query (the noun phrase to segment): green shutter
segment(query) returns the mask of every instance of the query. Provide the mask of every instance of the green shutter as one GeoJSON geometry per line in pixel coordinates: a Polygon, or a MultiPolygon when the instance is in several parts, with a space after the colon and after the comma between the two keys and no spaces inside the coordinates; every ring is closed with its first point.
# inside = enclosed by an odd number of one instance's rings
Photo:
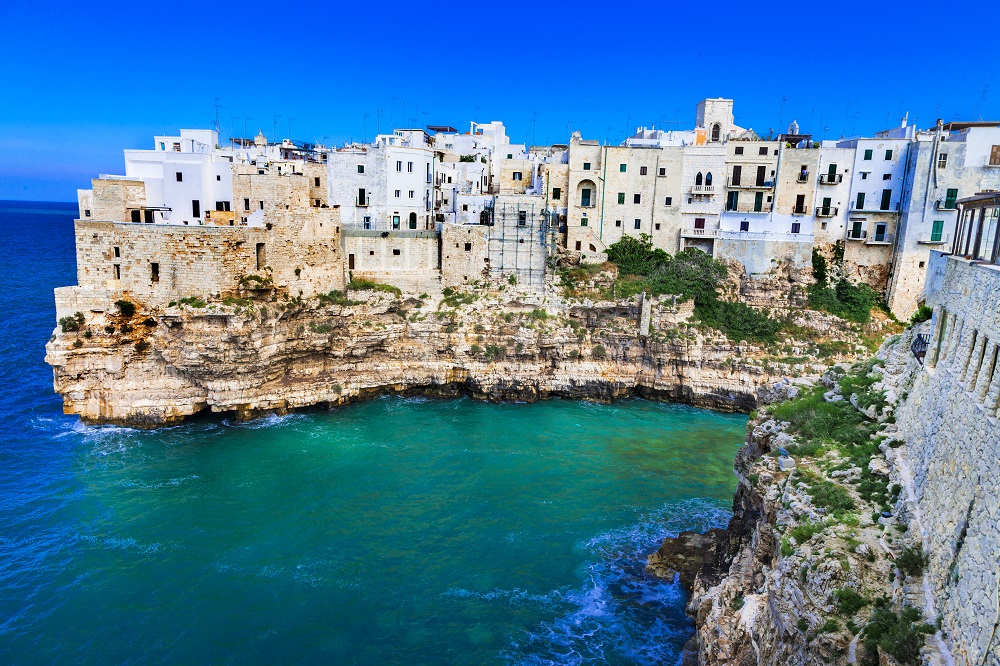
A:
{"type": "Polygon", "coordinates": [[[872,149],[867,149],[864,151],[864,155],[863,159],[866,160],[870,160],[872,159],[873,151],[872,149]]]}
{"type": "Polygon", "coordinates": [[[865,202],[865,193],[859,192],[857,195],[855,210],[864,210],[865,202]]]}
{"type": "Polygon", "coordinates": [[[942,240],[943,228],[944,220],[935,220],[932,225],[931,240],[933,242],[939,242],[942,240]]]}
{"type": "Polygon", "coordinates": [[[619,193],[618,194],[618,203],[620,204],[624,204],[625,202],[625,193],[621,192],[619,193]]]}
{"type": "Polygon", "coordinates": [[[620,164],[620,172],[624,173],[625,171],[626,173],[626,164],[620,164]]]}
{"type": "Polygon", "coordinates": [[[950,209],[954,209],[956,206],[956,201],[958,197],[958,188],[949,188],[946,193],[945,208],[950,209]]]}
{"type": "Polygon", "coordinates": [[[892,158],[893,150],[889,149],[885,151],[885,160],[891,160],[892,158]]]}

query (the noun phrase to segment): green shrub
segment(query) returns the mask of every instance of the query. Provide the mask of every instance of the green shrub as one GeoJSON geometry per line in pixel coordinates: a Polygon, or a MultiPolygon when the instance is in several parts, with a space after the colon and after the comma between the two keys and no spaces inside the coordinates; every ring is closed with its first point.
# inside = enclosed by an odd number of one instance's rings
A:
{"type": "Polygon", "coordinates": [[[535,308],[527,315],[531,318],[535,320],[546,320],[549,316],[546,310],[541,308],[535,308]]]}
{"type": "Polygon", "coordinates": [[[74,348],[79,348],[83,346],[83,341],[78,338],[74,340],[73,345],[74,348]]]}
{"type": "Polygon", "coordinates": [[[140,340],[134,343],[134,348],[137,353],[143,353],[149,350],[150,346],[149,342],[145,340],[140,340]]]}
{"type": "Polygon", "coordinates": [[[855,508],[855,502],[844,488],[837,484],[821,478],[803,469],[799,473],[809,488],[809,494],[815,506],[825,508],[833,512],[842,512],[855,508]]]}
{"type": "Polygon", "coordinates": [[[732,600],[730,605],[733,610],[738,610],[742,608],[745,604],[745,600],[742,595],[738,595],[732,600]]]}
{"type": "Polygon", "coordinates": [[[333,331],[335,327],[329,323],[324,323],[310,322],[310,328],[314,333],[318,333],[323,334],[333,331]]]}
{"type": "Polygon", "coordinates": [[[506,348],[496,345],[491,344],[486,346],[485,351],[485,357],[488,361],[501,360],[506,354],[506,348]]]}
{"type": "Polygon", "coordinates": [[[824,633],[829,633],[836,632],[840,630],[840,624],[836,620],[831,618],[827,620],[824,624],[817,628],[816,632],[817,634],[824,633]]]}
{"type": "Polygon", "coordinates": [[[79,331],[82,327],[85,321],[83,313],[78,311],[73,316],[66,316],[59,319],[58,323],[63,333],[74,332],[79,331]]]}
{"type": "Polygon", "coordinates": [[[135,304],[127,300],[118,300],[114,302],[120,312],[124,317],[129,318],[135,314],[136,308],[135,304]]]}
{"type": "Polygon", "coordinates": [[[511,285],[516,285],[518,281],[517,276],[513,273],[511,273],[508,277],[507,282],[511,285]]]}
{"type": "Polygon", "coordinates": [[[869,603],[869,600],[857,592],[851,589],[839,589],[834,591],[834,596],[838,612],[846,616],[852,616],[869,603]]]}
{"type": "Polygon", "coordinates": [[[262,276],[251,274],[242,277],[239,281],[239,286],[244,289],[265,289],[270,288],[273,283],[273,279],[269,276],[262,276]]]}
{"type": "Polygon", "coordinates": [[[812,522],[806,519],[789,531],[788,536],[794,538],[797,544],[801,545],[807,542],[815,535],[823,531],[828,525],[826,521],[812,522]]]}
{"type": "Polygon", "coordinates": [[[187,305],[196,308],[202,308],[206,307],[206,302],[195,296],[188,297],[182,298],[175,302],[178,305],[187,305]]]}
{"type": "Polygon", "coordinates": [[[808,622],[805,618],[801,618],[797,621],[796,625],[799,630],[803,632],[808,630],[809,626],[808,622]]]}
{"type": "Polygon", "coordinates": [[[927,321],[931,319],[933,314],[933,309],[926,305],[922,305],[911,317],[910,324],[913,325],[927,321]]]}
{"type": "Polygon", "coordinates": [[[605,359],[607,354],[604,346],[599,344],[593,347],[592,352],[592,357],[599,360],[605,359]]]}
{"type": "Polygon", "coordinates": [[[363,278],[352,277],[346,287],[346,290],[362,291],[367,290],[390,293],[400,297],[402,293],[400,289],[392,285],[386,284],[363,278]]]}
{"type": "Polygon", "coordinates": [[[482,348],[477,344],[472,344],[469,349],[469,354],[473,356],[477,356],[482,352],[482,348]]]}
{"type": "Polygon", "coordinates": [[[808,303],[811,308],[818,310],[824,310],[844,319],[860,323],[869,323],[871,315],[871,309],[879,304],[880,300],[879,294],[867,284],[856,285],[845,279],[841,279],[833,288],[828,287],[823,283],[816,283],[808,287],[808,303]]]}
{"type": "Polygon", "coordinates": [[[475,294],[458,291],[447,286],[442,292],[444,297],[439,307],[447,306],[453,308],[473,303],[478,298],[475,294]]]}
{"type": "Polygon", "coordinates": [[[899,615],[889,608],[887,600],[878,600],[871,618],[862,633],[865,654],[861,664],[875,666],[878,662],[878,647],[903,664],[920,664],[920,650],[927,634],[933,633],[934,629],[931,625],[919,622],[921,615],[917,609],[910,607],[903,609],[899,615]]]}
{"type": "Polygon", "coordinates": [[[918,544],[916,548],[905,547],[895,561],[897,568],[907,576],[918,576],[922,574],[928,562],[928,556],[922,552],[922,547],[918,544]]]}

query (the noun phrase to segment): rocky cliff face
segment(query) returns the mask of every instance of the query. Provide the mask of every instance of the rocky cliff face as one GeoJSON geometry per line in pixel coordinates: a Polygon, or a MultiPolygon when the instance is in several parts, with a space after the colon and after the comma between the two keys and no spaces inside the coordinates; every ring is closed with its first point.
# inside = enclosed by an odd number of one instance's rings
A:
{"type": "Polygon", "coordinates": [[[557,396],[604,400],[637,395],[674,400],[721,410],[750,410],[755,406],[757,388],[774,379],[756,346],[735,343],[711,331],[699,330],[685,321],[691,304],[651,303],[647,328],[641,332],[642,307],[638,301],[570,304],[560,300],[509,291],[416,298],[378,291],[351,292],[351,299],[229,299],[229,304],[179,304],[126,317],[119,313],[88,313],[80,331],[56,332],[47,346],[46,360],[54,367],[54,389],[63,396],[66,413],[79,414],[86,422],[149,426],[165,425],[206,409],[248,417],[313,405],[336,405],[384,391],[466,392],[478,398],[501,400],[534,400],[557,396]]]}

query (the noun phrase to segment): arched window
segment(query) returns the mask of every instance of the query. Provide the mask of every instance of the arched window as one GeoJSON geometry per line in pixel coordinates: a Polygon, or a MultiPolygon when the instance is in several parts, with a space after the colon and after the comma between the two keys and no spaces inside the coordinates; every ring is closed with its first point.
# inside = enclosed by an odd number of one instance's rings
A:
{"type": "Polygon", "coordinates": [[[721,125],[717,123],[712,126],[711,135],[711,141],[716,142],[720,141],[721,129],[721,125]]]}
{"type": "Polygon", "coordinates": [[[701,172],[698,172],[695,179],[695,185],[700,187],[703,183],[703,177],[701,172]]]}
{"type": "Polygon", "coordinates": [[[411,212],[409,215],[409,229],[417,229],[417,216],[415,212],[411,212]]]}
{"type": "Polygon", "coordinates": [[[712,176],[711,172],[708,172],[705,177],[705,185],[707,186],[711,186],[712,184],[712,176]]]}

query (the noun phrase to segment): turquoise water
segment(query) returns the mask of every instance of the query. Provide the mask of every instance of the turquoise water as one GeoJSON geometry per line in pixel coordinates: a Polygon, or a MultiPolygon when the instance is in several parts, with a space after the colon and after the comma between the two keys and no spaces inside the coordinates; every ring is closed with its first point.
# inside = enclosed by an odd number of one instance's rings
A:
{"type": "Polygon", "coordinates": [[[735,485],[731,463],[743,436],[746,417],[638,400],[602,405],[566,401],[499,405],[471,401],[384,398],[331,411],[315,411],[241,424],[213,416],[153,432],[86,426],[61,414],[41,348],[52,329],[51,287],[73,281],[71,214],[0,205],[0,220],[7,243],[0,252],[0,276],[24,307],[0,309],[0,371],[8,394],[0,407],[0,662],[231,663],[673,663],[690,632],[680,586],[651,580],[641,572],[645,557],[667,534],[725,524],[735,485]],[[35,258],[41,268],[27,275],[20,268],[35,258]]]}

